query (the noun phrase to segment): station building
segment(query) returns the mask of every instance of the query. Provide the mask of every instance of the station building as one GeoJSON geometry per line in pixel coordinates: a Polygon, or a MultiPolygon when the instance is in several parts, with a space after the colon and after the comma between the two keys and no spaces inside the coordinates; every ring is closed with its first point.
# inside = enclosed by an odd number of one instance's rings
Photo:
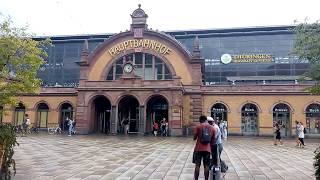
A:
{"type": "MultiPolygon", "coordinates": [[[[147,14],[140,7],[131,14],[132,22],[129,30],[115,34],[60,36],[50,37],[54,46],[47,48],[48,58],[38,74],[44,83],[39,94],[25,95],[19,97],[20,102],[17,107],[0,107],[5,113],[0,120],[4,122],[12,122],[17,125],[22,123],[24,114],[28,113],[32,123],[43,128],[53,127],[59,125],[62,129],[66,129],[65,120],[68,116],[76,120],[78,132],[83,134],[92,133],[105,133],[117,134],[121,133],[121,121],[129,120],[129,133],[144,134],[151,133],[153,122],[159,122],[164,118],[168,119],[170,135],[177,136],[190,133],[191,127],[198,123],[198,119],[201,113],[227,122],[229,134],[256,136],[273,135],[273,123],[278,121],[282,126],[282,135],[287,137],[295,134],[295,121],[301,121],[307,129],[309,135],[320,134],[320,96],[311,95],[305,90],[315,83],[307,79],[300,81],[301,75],[309,71],[310,65],[308,61],[299,59],[291,54],[294,44],[294,36],[291,26],[235,28],[225,29],[188,30],[164,32],[150,29],[147,25],[147,14]]],[[[45,37],[37,37],[37,41],[45,37]]]]}

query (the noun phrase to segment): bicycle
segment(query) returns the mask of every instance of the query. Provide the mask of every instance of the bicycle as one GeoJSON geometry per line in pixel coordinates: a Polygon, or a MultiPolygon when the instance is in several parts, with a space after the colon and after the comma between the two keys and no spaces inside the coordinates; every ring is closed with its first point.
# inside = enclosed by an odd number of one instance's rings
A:
{"type": "Polygon", "coordinates": [[[34,134],[32,133],[38,134],[39,132],[39,127],[33,127],[31,128],[30,129],[30,133],[31,133],[34,134]]]}
{"type": "Polygon", "coordinates": [[[18,125],[14,127],[15,131],[16,134],[19,135],[23,136],[24,132],[23,133],[24,129],[23,131],[22,125],[18,125]]]}
{"type": "Polygon", "coordinates": [[[62,132],[61,128],[58,126],[56,127],[48,128],[48,134],[52,135],[53,134],[61,134],[62,132]]]}

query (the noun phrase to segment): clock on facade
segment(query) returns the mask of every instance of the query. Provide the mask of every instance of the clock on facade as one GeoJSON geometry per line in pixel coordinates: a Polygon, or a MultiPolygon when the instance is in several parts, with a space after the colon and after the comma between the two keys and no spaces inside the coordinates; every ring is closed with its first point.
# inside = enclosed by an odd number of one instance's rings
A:
{"type": "Polygon", "coordinates": [[[126,73],[131,73],[133,70],[134,69],[133,64],[129,63],[126,63],[123,67],[123,71],[126,73]]]}

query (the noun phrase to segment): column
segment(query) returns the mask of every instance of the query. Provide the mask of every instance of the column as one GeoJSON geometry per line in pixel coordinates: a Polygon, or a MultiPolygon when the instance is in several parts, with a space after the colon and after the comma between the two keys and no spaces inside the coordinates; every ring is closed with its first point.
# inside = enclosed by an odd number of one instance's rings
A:
{"type": "Polygon", "coordinates": [[[145,121],[145,116],[144,112],[145,108],[144,106],[140,106],[139,109],[139,133],[144,134],[146,130],[145,127],[146,129],[145,124],[146,124],[145,121]]]}
{"type": "Polygon", "coordinates": [[[116,121],[117,119],[116,113],[117,114],[116,110],[116,106],[112,106],[111,109],[111,120],[110,118],[111,122],[111,126],[110,129],[112,134],[116,134],[117,132],[116,128],[117,129],[116,121]]]}

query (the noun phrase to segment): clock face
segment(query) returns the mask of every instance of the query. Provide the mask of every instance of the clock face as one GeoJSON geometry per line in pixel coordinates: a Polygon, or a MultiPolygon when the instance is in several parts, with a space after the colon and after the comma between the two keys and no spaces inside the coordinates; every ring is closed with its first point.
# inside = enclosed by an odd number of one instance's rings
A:
{"type": "Polygon", "coordinates": [[[131,73],[133,70],[133,65],[131,64],[125,64],[123,68],[124,72],[129,73],[131,73]]]}

